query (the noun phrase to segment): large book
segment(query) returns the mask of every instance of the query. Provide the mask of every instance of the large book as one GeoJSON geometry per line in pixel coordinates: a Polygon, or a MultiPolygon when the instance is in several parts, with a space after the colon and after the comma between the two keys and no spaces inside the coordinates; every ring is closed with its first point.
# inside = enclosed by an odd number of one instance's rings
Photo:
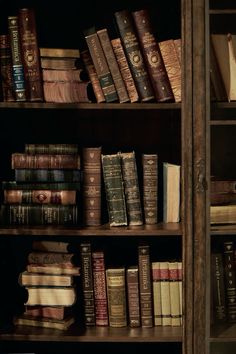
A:
{"type": "Polygon", "coordinates": [[[30,326],[37,327],[50,328],[60,330],[66,330],[75,322],[75,318],[73,316],[69,316],[63,319],[57,320],[59,319],[45,318],[47,317],[36,318],[32,316],[24,314],[23,315],[19,315],[15,317],[13,321],[15,326],[30,326]]]}
{"type": "Polygon", "coordinates": [[[11,168],[14,169],[72,169],[77,170],[75,169],[80,169],[81,165],[80,164],[80,154],[38,154],[16,153],[11,154],[11,168]]]}
{"type": "Polygon", "coordinates": [[[224,271],[225,279],[225,294],[227,309],[227,316],[228,322],[235,323],[236,321],[236,274],[235,265],[234,246],[234,242],[232,241],[224,241],[223,246],[224,271]]]}
{"type": "Polygon", "coordinates": [[[108,302],[109,324],[110,327],[126,327],[127,325],[126,297],[126,291],[125,270],[124,266],[119,268],[110,268],[106,269],[106,274],[107,294],[108,302]]]}
{"type": "Polygon", "coordinates": [[[149,245],[142,244],[138,246],[138,258],[139,280],[140,298],[141,322],[141,326],[147,328],[153,326],[153,298],[152,289],[151,272],[150,249],[149,245]]]}
{"type": "Polygon", "coordinates": [[[11,225],[77,225],[78,221],[78,209],[77,205],[70,205],[42,204],[38,205],[28,204],[7,204],[1,205],[0,214],[0,219],[2,224],[11,225]]]}
{"type": "Polygon", "coordinates": [[[103,93],[105,97],[106,102],[113,102],[118,100],[118,96],[117,93],[112,76],[107,63],[102,47],[97,34],[95,28],[92,28],[85,31],[85,38],[94,66],[96,70],[103,93]]]}
{"type": "Polygon", "coordinates": [[[64,58],[80,58],[80,50],[77,48],[63,48],[45,47],[40,47],[39,49],[40,55],[41,57],[64,58]]]}
{"type": "Polygon", "coordinates": [[[173,164],[165,162],[163,164],[163,220],[165,223],[172,222],[180,222],[180,166],[176,164],[173,164]]]}
{"type": "Polygon", "coordinates": [[[131,103],[136,102],[140,99],[139,98],[138,94],[132,74],[126,57],[122,43],[120,38],[116,38],[111,40],[111,42],[116,59],[125,85],[128,93],[129,97],[131,103]]]}
{"type": "Polygon", "coordinates": [[[105,55],[109,69],[111,73],[120,103],[128,102],[129,98],[123,79],[113,50],[108,32],[106,28],[105,28],[98,31],[97,32],[99,39],[105,55]]]}
{"type": "Polygon", "coordinates": [[[128,10],[123,10],[115,13],[115,17],[118,28],[124,49],[133,77],[140,99],[142,102],[153,100],[154,98],[154,93],[145,63],[138,38],[133,20],[132,15],[128,10]]]}
{"type": "Polygon", "coordinates": [[[121,152],[120,155],[121,156],[122,174],[124,183],[125,199],[127,211],[128,221],[128,225],[142,225],[143,223],[142,209],[140,193],[138,176],[136,160],[135,153],[134,151],[130,152],[121,152]]]}
{"type": "Polygon", "coordinates": [[[220,322],[225,322],[227,318],[227,313],[225,291],[225,276],[224,267],[223,254],[220,252],[213,252],[211,255],[211,288],[212,304],[213,318],[215,323],[220,322]]]}
{"type": "Polygon", "coordinates": [[[64,263],[44,264],[38,264],[34,263],[26,265],[26,271],[30,273],[52,274],[56,274],[62,275],[60,274],[75,275],[80,275],[80,267],[78,266],[72,266],[70,262],[68,263],[64,263]]]}
{"type": "Polygon", "coordinates": [[[104,181],[107,204],[108,209],[109,219],[110,226],[118,226],[127,225],[127,217],[125,197],[124,186],[122,174],[121,159],[120,154],[102,154],[101,159],[102,159],[103,177],[104,181]]]}
{"type": "Polygon", "coordinates": [[[78,68],[78,69],[71,70],[73,69],[64,70],[54,69],[55,70],[49,69],[42,69],[42,78],[44,82],[56,82],[60,81],[71,82],[79,82],[83,81],[83,76],[84,72],[82,68],[78,68]]]}
{"type": "Polygon", "coordinates": [[[57,154],[61,155],[68,154],[77,154],[79,153],[78,144],[69,143],[69,144],[62,143],[58,144],[42,144],[25,143],[25,153],[28,154],[57,154]]]}
{"type": "Polygon", "coordinates": [[[43,84],[44,98],[46,102],[61,103],[78,103],[82,102],[89,103],[91,102],[90,95],[90,81],[80,81],[82,82],[74,81],[60,81],[48,82],[44,81],[43,84]]]}
{"type": "Polygon", "coordinates": [[[81,182],[54,182],[37,182],[31,183],[30,181],[28,182],[7,181],[2,181],[1,186],[2,190],[7,190],[14,191],[12,190],[29,191],[39,190],[43,191],[47,190],[54,191],[68,190],[69,191],[79,191],[81,188],[81,182]]]}
{"type": "Polygon", "coordinates": [[[69,275],[63,274],[65,275],[55,274],[51,274],[31,273],[26,271],[22,271],[19,276],[18,283],[22,286],[57,286],[62,287],[73,286],[74,284],[74,277],[73,275],[69,275]]]}
{"type": "Polygon", "coordinates": [[[84,147],[82,152],[83,164],[83,219],[84,225],[89,226],[101,225],[101,190],[102,186],[101,179],[102,174],[101,157],[101,147],[84,147]]]}
{"type": "Polygon", "coordinates": [[[42,287],[30,286],[26,286],[25,289],[27,290],[28,296],[27,300],[25,301],[25,305],[28,306],[40,305],[43,306],[71,306],[75,304],[76,300],[76,292],[75,288],[71,286],[70,287],[40,286],[42,287]]]}
{"type": "Polygon", "coordinates": [[[145,224],[156,224],[158,221],[158,154],[142,154],[143,180],[143,200],[144,216],[145,224]]]}
{"type": "Polygon", "coordinates": [[[75,190],[16,190],[4,189],[4,195],[3,202],[6,204],[60,204],[65,205],[72,204],[70,205],[76,204],[77,198],[75,190]]]}
{"type": "Polygon", "coordinates": [[[140,45],[144,58],[145,62],[152,84],[156,100],[159,102],[174,101],[174,97],[173,93],[169,79],[158,42],[155,36],[150,17],[148,12],[145,8],[132,13],[134,20],[137,33],[139,40],[140,45]]]}
{"type": "Polygon", "coordinates": [[[8,16],[8,27],[10,42],[12,62],[13,78],[13,79],[15,98],[16,101],[26,101],[26,87],[24,73],[24,69],[22,55],[21,50],[19,25],[18,16],[8,16]]]}
{"type": "Polygon", "coordinates": [[[16,182],[45,182],[49,183],[54,182],[80,182],[81,178],[81,171],[77,169],[75,170],[67,169],[69,170],[61,169],[32,169],[26,168],[28,169],[16,169],[14,170],[15,174],[15,178],[16,182]]]}
{"type": "Polygon", "coordinates": [[[0,37],[0,74],[1,78],[2,94],[3,101],[10,102],[15,100],[14,90],[13,85],[13,74],[12,67],[11,48],[10,44],[9,35],[7,34],[1,34],[0,37]]]}
{"type": "Polygon", "coordinates": [[[42,75],[41,71],[39,49],[38,45],[37,30],[35,14],[33,8],[21,8],[18,13],[19,23],[20,37],[20,41],[24,71],[25,80],[26,88],[26,96],[27,100],[32,101],[43,101],[43,96],[42,75]]]}
{"type": "Polygon", "coordinates": [[[141,323],[140,314],[140,306],[139,285],[139,275],[138,266],[129,266],[126,270],[126,277],[127,297],[128,315],[129,321],[129,325],[131,328],[136,327],[140,327],[141,323]]]}
{"type": "Polygon", "coordinates": [[[35,318],[49,318],[58,320],[62,320],[66,318],[70,315],[72,315],[74,307],[72,306],[68,307],[62,306],[44,306],[37,305],[33,306],[25,306],[24,313],[22,314],[29,316],[31,316],[35,318]]]}
{"type": "Polygon", "coordinates": [[[169,269],[168,262],[166,261],[161,261],[160,264],[160,277],[161,297],[161,306],[162,322],[162,326],[171,326],[172,322],[171,315],[171,307],[170,288],[170,284],[169,269]]]}
{"type": "Polygon", "coordinates": [[[154,325],[157,326],[161,326],[162,324],[162,314],[161,295],[161,286],[160,267],[160,263],[161,262],[157,261],[151,263],[152,280],[153,294],[153,303],[154,321],[154,325]]]}
{"type": "Polygon", "coordinates": [[[179,289],[178,270],[178,266],[177,262],[173,261],[174,262],[168,262],[169,272],[169,277],[170,297],[171,318],[171,325],[174,326],[180,326],[181,324],[181,313],[180,302],[179,289]]]}

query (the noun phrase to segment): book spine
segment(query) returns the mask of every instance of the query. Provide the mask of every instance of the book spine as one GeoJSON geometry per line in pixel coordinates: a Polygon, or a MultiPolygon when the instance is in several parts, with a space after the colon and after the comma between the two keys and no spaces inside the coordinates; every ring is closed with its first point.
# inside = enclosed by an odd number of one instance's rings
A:
{"type": "Polygon", "coordinates": [[[0,211],[1,217],[1,221],[3,224],[16,225],[76,225],[78,222],[78,209],[76,205],[50,205],[46,204],[38,205],[21,205],[23,204],[15,205],[9,204],[7,205],[2,205],[0,211]]]}
{"type": "Polygon", "coordinates": [[[43,101],[43,91],[41,70],[40,61],[39,50],[38,46],[36,24],[35,14],[33,9],[25,8],[20,8],[18,17],[19,19],[20,40],[21,48],[25,79],[26,87],[26,96],[29,101],[43,101]]]}
{"type": "Polygon", "coordinates": [[[31,263],[38,264],[50,264],[67,263],[71,263],[72,266],[74,263],[75,258],[75,254],[71,253],[64,253],[48,252],[44,252],[32,251],[34,252],[30,252],[27,257],[28,263],[33,264],[31,263]]]}
{"type": "Polygon", "coordinates": [[[110,71],[112,76],[117,93],[119,98],[119,102],[122,103],[127,102],[129,101],[129,97],[122,77],[120,71],[110,40],[107,29],[106,28],[101,30],[97,31],[98,36],[105,55],[108,65],[110,71]]]}
{"type": "Polygon", "coordinates": [[[105,155],[102,154],[101,159],[102,157],[102,162],[103,174],[105,189],[107,204],[108,208],[109,220],[110,226],[118,226],[127,225],[127,216],[125,198],[124,188],[122,174],[121,162],[119,154],[105,155]]]}
{"type": "Polygon", "coordinates": [[[108,318],[107,296],[106,287],[106,280],[105,265],[104,252],[102,251],[95,251],[93,252],[92,253],[92,263],[93,275],[94,291],[95,307],[96,325],[99,326],[108,326],[109,323],[108,318]]]}
{"type": "Polygon", "coordinates": [[[26,143],[25,146],[25,153],[34,155],[35,154],[54,154],[59,155],[72,154],[78,154],[79,150],[78,149],[78,145],[76,144],[32,144],[26,143]]]}
{"type": "Polygon", "coordinates": [[[108,301],[109,323],[110,327],[123,327],[127,326],[126,298],[125,270],[125,268],[108,268],[106,271],[107,293],[108,301]]]}
{"type": "Polygon", "coordinates": [[[171,326],[171,309],[170,290],[169,271],[168,262],[163,261],[161,262],[160,263],[160,271],[161,291],[161,301],[162,321],[162,325],[165,326],[171,326]]]}
{"type": "Polygon", "coordinates": [[[183,266],[182,261],[178,262],[177,261],[178,275],[179,292],[180,306],[180,312],[181,318],[180,316],[181,324],[182,326],[183,312],[183,266]]]}
{"type": "Polygon", "coordinates": [[[138,248],[138,265],[139,273],[140,295],[141,318],[141,326],[147,328],[153,326],[153,298],[152,291],[151,272],[150,253],[149,255],[150,250],[148,245],[140,245],[138,248]]]}
{"type": "Polygon", "coordinates": [[[131,103],[137,102],[139,99],[138,93],[131,73],[127,59],[125,55],[125,54],[122,43],[120,38],[116,38],[116,39],[111,40],[111,42],[116,59],[125,85],[128,93],[129,97],[131,103]]]}
{"type": "Polygon", "coordinates": [[[103,93],[96,70],[94,65],[90,54],[88,50],[83,50],[85,51],[81,52],[81,57],[85,66],[87,72],[93,88],[94,93],[97,103],[105,102],[105,97],[103,93]]]}
{"type": "Polygon", "coordinates": [[[230,181],[232,180],[212,180],[210,183],[211,194],[212,193],[236,193],[236,181],[234,180],[230,181]]]}
{"type": "Polygon", "coordinates": [[[70,190],[72,191],[66,190],[4,190],[4,203],[7,204],[54,204],[71,205],[76,204],[76,191],[70,190]]]}
{"type": "Polygon", "coordinates": [[[36,154],[16,153],[11,154],[11,165],[12,169],[76,169],[80,169],[80,155],[76,154],[77,155],[67,154],[62,155],[56,154],[36,154]]]}
{"type": "Polygon", "coordinates": [[[137,35],[133,21],[131,13],[127,10],[123,10],[115,13],[116,22],[119,30],[120,36],[122,40],[123,45],[133,77],[141,101],[148,101],[154,99],[154,94],[145,64],[139,43],[137,35]]]}
{"type": "Polygon", "coordinates": [[[156,224],[158,221],[158,154],[142,154],[143,177],[143,200],[144,214],[145,224],[156,224]]]}
{"type": "Polygon", "coordinates": [[[87,242],[88,243],[81,243],[80,245],[81,263],[81,269],[82,285],[83,291],[84,307],[85,325],[88,326],[94,326],[96,323],[95,306],[94,293],[93,280],[92,261],[92,257],[91,244],[87,242]]]}
{"type": "Polygon", "coordinates": [[[225,322],[227,318],[226,302],[225,295],[225,278],[223,261],[223,257],[222,253],[212,253],[211,256],[211,271],[212,301],[213,305],[212,306],[213,316],[214,322],[225,322]]]}
{"type": "Polygon", "coordinates": [[[174,97],[166,70],[161,53],[158,42],[155,38],[148,11],[146,10],[140,10],[132,13],[134,21],[141,48],[147,68],[152,84],[157,102],[174,101],[174,97]]]}
{"type": "Polygon", "coordinates": [[[157,326],[161,326],[162,324],[162,317],[161,298],[161,291],[160,272],[160,262],[152,262],[151,265],[152,278],[153,296],[153,301],[154,321],[154,325],[157,326]]]}
{"type": "Polygon", "coordinates": [[[85,37],[90,53],[93,62],[99,79],[100,84],[104,94],[106,102],[113,102],[118,100],[118,96],[116,90],[106,59],[97,34],[96,32],[85,37]]]}
{"type": "Polygon", "coordinates": [[[90,226],[101,225],[101,147],[87,147],[83,149],[82,155],[83,157],[83,207],[84,225],[90,226]]]}
{"type": "Polygon", "coordinates": [[[180,326],[181,324],[180,302],[179,292],[178,275],[178,269],[177,262],[168,262],[169,274],[170,290],[171,320],[171,325],[174,326],[180,326]]]}
{"type": "Polygon", "coordinates": [[[31,190],[29,191],[36,190],[51,190],[55,191],[66,190],[72,190],[79,191],[81,188],[81,183],[79,182],[67,182],[69,183],[64,182],[54,183],[51,182],[47,183],[27,183],[12,181],[2,181],[2,190],[31,190]]]}
{"type": "Polygon", "coordinates": [[[134,327],[140,327],[141,323],[140,316],[140,309],[139,288],[139,281],[138,266],[134,266],[132,267],[128,267],[126,270],[127,295],[128,310],[129,318],[129,326],[133,328],[134,327]]]}
{"type": "Polygon", "coordinates": [[[127,153],[120,153],[122,165],[122,174],[124,182],[125,198],[127,210],[128,217],[128,221],[129,225],[143,225],[142,210],[140,195],[139,184],[137,170],[135,152],[129,152],[127,153]]]}
{"type": "Polygon", "coordinates": [[[26,306],[25,308],[24,315],[41,318],[43,317],[60,320],[63,320],[67,315],[72,314],[71,307],[53,306],[26,306]]]}
{"type": "Polygon", "coordinates": [[[232,323],[236,323],[236,273],[235,268],[234,247],[234,243],[231,241],[225,241],[224,244],[224,249],[223,253],[224,259],[225,284],[226,297],[227,311],[227,316],[228,322],[232,323]]]}
{"type": "Polygon", "coordinates": [[[25,83],[24,70],[21,51],[20,44],[20,34],[18,24],[18,17],[16,16],[9,16],[8,19],[8,26],[10,42],[12,59],[13,81],[14,85],[15,97],[16,101],[26,101],[26,94],[25,83]]]}
{"type": "Polygon", "coordinates": [[[1,79],[2,89],[3,101],[10,102],[15,100],[14,90],[13,85],[13,77],[12,66],[11,49],[10,44],[9,35],[5,34],[1,34],[3,35],[0,35],[0,67],[1,79]]]}
{"type": "Polygon", "coordinates": [[[64,253],[68,253],[70,249],[70,245],[68,242],[56,241],[38,240],[33,240],[32,243],[32,250],[37,251],[55,252],[64,253]]]}
{"type": "Polygon", "coordinates": [[[80,175],[81,174],[80,170],[76,170],[52,169],[15,169],[15,178],[16,182],[48,182],[46,183],[53,182],[79,182],[81,178],[80,175]]]}

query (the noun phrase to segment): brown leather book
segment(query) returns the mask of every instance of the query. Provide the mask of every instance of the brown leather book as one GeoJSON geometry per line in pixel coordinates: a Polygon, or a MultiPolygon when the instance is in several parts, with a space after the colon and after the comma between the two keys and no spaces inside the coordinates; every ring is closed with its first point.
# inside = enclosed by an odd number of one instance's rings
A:
{"type": "Polygon", "coordinates": [[[73,311],[72,312],[73,307],[53,306],[40,306],[34,305],[36,306],[26,306],[25,308],[24,315],[35,317],[43,317],[61,320],[68,316],[69,315],[71,315],[73,311]]]}
{"type": "Polygon", "coordinates": [[[115,16],[120,35],[127,58],[136,86],[141,102],[149,101],[154,99],[154,94],[153,90],[148,73],[141,50],[132,16],[128,10],[115,12],[115,16]]]}
{"type": "Polygon", "coordinates": [[[3,101],[10,102],[15,100],[14,90],[13,85],[13,78],[12,65],[11,50],[10,46],[9,35],[7,34],[4,34],[0,35],[0,73],[1,77],[2,93],[3,101]]]}
{"type": "Polygon", "coordinates": [[[27,100],[32,101],[43,101],[43,94],[42,77],[41,72],[39,50],[38,45],[36,23],[35,14],[33,9],[25,8],[19,9],[19,16],[20,41],[22,54],[22,58],[23,62],[26,87],[26,94],[27,100]]]}
{"type": "Polygon", "coordinates": [[[146,65],[152,84],[156,99],[159,102],[174,101],[174,98],[170,83],[163,60],[162,56],[157,39],[155,37],[148,11],[144,9],[132,13],[136,28],[137,34],[139,39],[140,45],[144,58],[146,65]]]}
{"type": "Polygon", "coordinates": [[[33,251],[28,254],[28,255],[27,259],[29,264],[50,264],[62,264],[66,263],[67,265],[72,266],[79,262],[77,258],[74,253],[69,253],[51,252],[47,252],[33,251]]]}
{"type": "Polygon", "coordinates": [[[141,323],[140,316],[140,309],[139,288],[139,279],[138,266],[129,266],[126,270],[127,295],[128,314],[129,316],[129,326],[132,327],[140,327],[141,323]]]}
{"type": "Polygon", "coordinates": [[[143,180],[143,199],[144,215],[144,219],[146,224],[156,224],[158,221],[158,154],[142,154],[143,180]]]}
{"type": "Polygon", "coordinates": [[[61,103],[78,103],[83,102],[87,103],[91,102],[90,97],[90,83],[86,81],[78,82],[75,81],[71,82],[63,82],[56,81],[52,82],[43,82],[44,97],[46,102],[61,103]]]}
{"type": "Polygon", "coordinates": [[[16,153],[11,154],[11,163],[12,169],[69,169],[80,169],[80,154],[38,154],[16,153]]]}

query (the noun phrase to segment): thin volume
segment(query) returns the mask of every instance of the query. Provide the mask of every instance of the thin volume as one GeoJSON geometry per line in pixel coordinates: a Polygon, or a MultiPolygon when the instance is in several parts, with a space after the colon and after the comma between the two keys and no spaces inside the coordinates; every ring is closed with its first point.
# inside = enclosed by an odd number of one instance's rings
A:
{"type": "Polygon", "coordinates": [[[1,79],[2,91],[3,101],[7,102],[14,101],[15,101],[15,98],[13,86],[13,79],[12,64],[11,49],[10,45],[9,36],[8,34],[3,34],[1,35],[0,36],[0,71],[1,79]]]}

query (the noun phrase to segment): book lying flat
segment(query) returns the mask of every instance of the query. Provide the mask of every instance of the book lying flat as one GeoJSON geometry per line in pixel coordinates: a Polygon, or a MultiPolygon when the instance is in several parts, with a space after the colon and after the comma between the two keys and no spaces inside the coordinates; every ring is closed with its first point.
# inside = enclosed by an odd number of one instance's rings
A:
{"type": "Polygon", "coordinates": [[[72,266],[71,265],[71,264],[62,263],[60,264],[49,264],[45,265],[41,264],[28,264],[27,267],[27,271],[33,273],[53,274],[64,274],[79,275],[80,273],[80,267],[72,266]]]}
{"type": "Polygon", "coordinates": [[[53,319],[44,317],[38,318],[26,315],[22,315],[17,317],[14,319],[14,324],[17,325],[22,325],[38,327],[51,328],[61,330],[67,330],[75,321],[74,317],[70,316],[64,319],[60,320],[53,319]]]}
{"type": "Polygon", "coordinates": [[[76,292],[75,288],[71,287],[32,287],[28,286],[24,288],[27,290],[28,294],[28,298],[25,304],[25,305],[29,305],[56,306],[71,306],[75,303],[76,299],[76,292]]]}
{"type": "Polygon", "coordinates": [[[73,312],[74,308],[73,306],[68,307],[60,306],[44,306],[36,305],[34,306],[25,306],[25,309],[24,314],[28,317],[30,316],[34,318],[49,318],[53,319],[60,320],[67,318],[69,315],[71,316],[73,312]]]}
{"type": "Polygon", "coordinates": [[[72,286],[74,283],[74,279],[73,275],[69,275],[51,274],[31,273],[32,272],[23,271],[25,272],[20,273],[18,283],[22,286],[72,286]]]}

